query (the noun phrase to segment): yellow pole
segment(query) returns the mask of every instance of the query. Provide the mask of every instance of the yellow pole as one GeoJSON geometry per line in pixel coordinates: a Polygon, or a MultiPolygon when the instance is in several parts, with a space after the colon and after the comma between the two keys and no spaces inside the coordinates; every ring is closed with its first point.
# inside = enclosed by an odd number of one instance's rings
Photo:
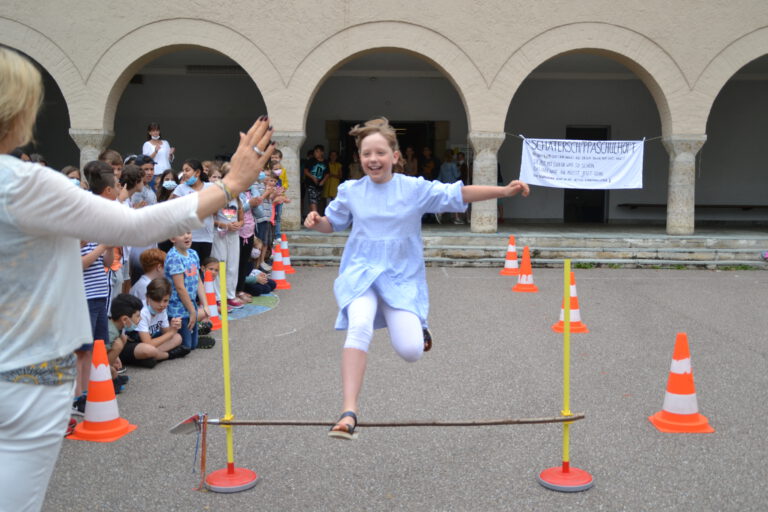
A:
{"type": "MultiPolygon", "coordinates": [[[[570,405],[570,314],[571,310],[570,291],[571,259],[564,259],[564,320],[563,343],[563,409],[561,412],[562,416],[571,416],[570,405]]],[[[570,423],[566,421],[563,425],[563,471],[567,472],[569,468],[569,431],[570,423]]]]}
{"type": "MultiPolygon", "coordinates": [[[[221,261],[219,265],[220,294],[222,306],[220,314],[222,322],[222,356],[224,383],[225,415],[223,419],[230,421],[234,419],[232,412],[231,381],[230,376],[230,361],[228,331],[228,316],[226,299],[227,295],[226,286],[226,263],[221,261]]],[[[226,430],[226,437],[228,469],[232,472],[234,471],[234,458],[233,435],[232,426],[223,426],[226,430]]]]}

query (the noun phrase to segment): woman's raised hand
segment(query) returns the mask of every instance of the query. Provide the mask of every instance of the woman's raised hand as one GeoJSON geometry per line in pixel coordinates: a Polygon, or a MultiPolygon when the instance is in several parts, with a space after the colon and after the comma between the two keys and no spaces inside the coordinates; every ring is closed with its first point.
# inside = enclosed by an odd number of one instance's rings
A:
{"type": "Polygon", "coordinates": [[[234,195],[244,191],[258,178],[259,172],[263,170],[275,149],[274,143],[271,139],[273,128],[270,124],[267,116],[260,116],[246,134],[241,132],[238,147],[230,162],[230,171],[223,179],[234,195]]]}

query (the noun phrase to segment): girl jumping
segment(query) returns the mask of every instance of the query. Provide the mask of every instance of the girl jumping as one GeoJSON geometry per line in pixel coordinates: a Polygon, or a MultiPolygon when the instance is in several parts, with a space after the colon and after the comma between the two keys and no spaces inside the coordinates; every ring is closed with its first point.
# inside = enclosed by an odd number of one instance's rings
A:
{"type": "Polygon", "coordinates": [[[349,180],[339,185],[337,197],[326,207],[325,216],[311,211],[305,220],[305,227],[326,233],[352,228],[345,246],[334,291],[340,310],[334,327],[339,330],[348,330],[342,354],[343,413],[328,435],[336,438],[353,439],[357,423],[358,398],[363,382],[369,345],[375,329],[387,327],[393,348],[407,362],[416,362],[431,346],[431,336],[427,328],[428,298],[421,233],[421,218],[425,213],[464,212],[470,202],[513,196],[519,193],[528,197],[530,187],[517,179],[504,186],[463,185],[461,181],[448,184],[393,173],[392,168],[401,158],[395,132],[384,117],[354,127],[350,132],[356,141],[365,178],[349,180]]]}

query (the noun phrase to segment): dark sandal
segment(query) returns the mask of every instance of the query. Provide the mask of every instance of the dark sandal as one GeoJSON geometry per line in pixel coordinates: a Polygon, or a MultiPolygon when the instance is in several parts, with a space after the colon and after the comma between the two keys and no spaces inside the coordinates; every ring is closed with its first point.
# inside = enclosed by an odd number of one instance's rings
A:
{"type": "Polygon", "coordinates": [[[203,349],[210,349],[214,347],[217,341],[212,337],[208,336],[202,336],[198,338],[198,348],[203,349]]]}
{"type": "Polygon", "coordinates": [[[432,347],[432,337],[431,333],[429,329],[425,328],[424,330],[423,328],[424,344],[424,352],[429,352],[432,347]]]}
{"type": "Polygon", "coordinates": [[[357,415],[352,411],[347,411],[342,413],[337,422],[328,433],[328,436],[348,440],[356,439],[358,435],[354,432],[357,426],[357,415]],[[354,425],[351,425],[340,422],[346,417],[350,417],[354,420],[354,425]],[[340,424],[345,430],[334,430],[334,428],[340,424]]]}

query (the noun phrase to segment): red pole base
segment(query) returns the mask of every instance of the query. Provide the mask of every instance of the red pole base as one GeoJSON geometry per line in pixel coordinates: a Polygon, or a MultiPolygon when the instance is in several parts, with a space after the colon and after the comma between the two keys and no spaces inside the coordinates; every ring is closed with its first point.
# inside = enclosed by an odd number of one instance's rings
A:
{"type": "Polygon", "coordinates": [[[247,490],[255,486],[258,480],[258,475],[254,472],[248,469],[231,466],[213,472],[208,475],[205,480],[206,488],[213,492],[226,493],[233,493],[247,490]]]}
{"type": "Polygon", "coordinates": [[[549,489],[562,492],[578,492],[590,489],[594,483],[593,477],[587,472],[581,469],[570,466],[564,463],[564,465],[547,469],[541,472],[538,477],[539,483],[543,486],[549,489]],[[568,469],[564,472],[564,467],[568,469]]]}

